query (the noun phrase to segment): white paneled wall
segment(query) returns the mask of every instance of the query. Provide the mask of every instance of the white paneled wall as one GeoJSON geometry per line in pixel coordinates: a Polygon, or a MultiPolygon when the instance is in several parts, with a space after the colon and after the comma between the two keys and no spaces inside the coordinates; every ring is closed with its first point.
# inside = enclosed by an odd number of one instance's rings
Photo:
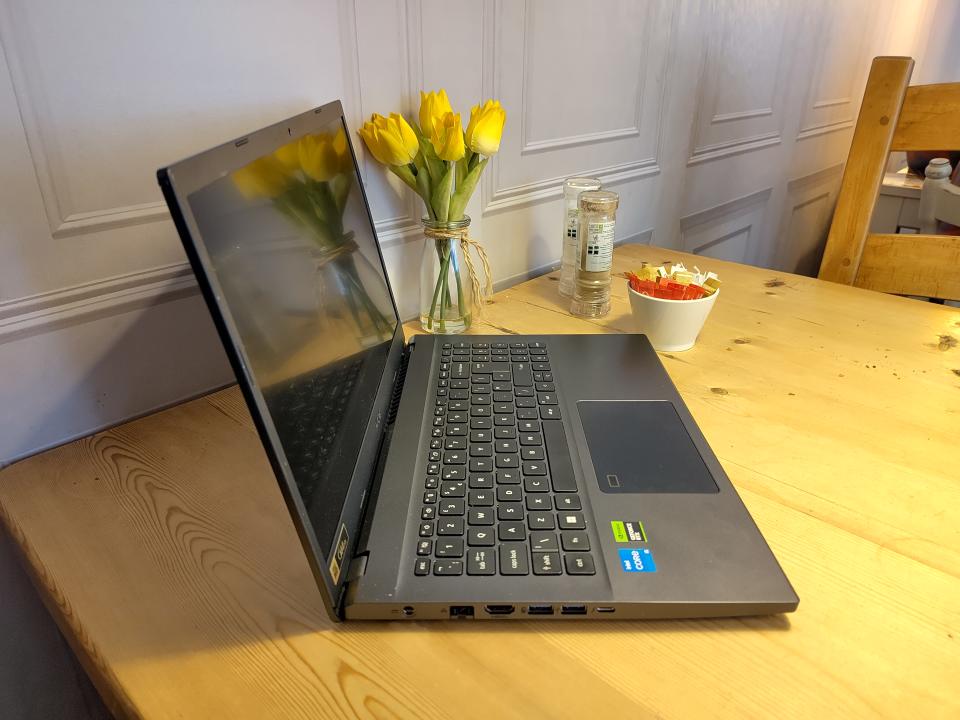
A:
{"type": "MultiPolygon", "coordinates": [[[[354,127],[373,112],[403,111],[415,117],[419,89],[445,87],[465,120],[471,105],[489,96],[501,99],[509,114],[503,142],[469,208],[475,234],[487,245],[499,288],[555,265],[560,253],[560,182],[571,174],[594,174],[622,195],[617,240],[655,244],[788,270],[815,271],[837,190],[869,62],[876,53],[918,54],[934,28],[938,57],[952,57],[937,18],[956,15],[944,0],[601,0],[276,0],[270,3],[185,0],[75,3],[64,0],[0,0],[0,463],[229,382],[231,376],[152,177],[157,166],[339,96],[354,127]]],[[[416,310],[421,209],[411,193],[367,158],[362,167],[393,284],[408,316],[416,310]]]]}

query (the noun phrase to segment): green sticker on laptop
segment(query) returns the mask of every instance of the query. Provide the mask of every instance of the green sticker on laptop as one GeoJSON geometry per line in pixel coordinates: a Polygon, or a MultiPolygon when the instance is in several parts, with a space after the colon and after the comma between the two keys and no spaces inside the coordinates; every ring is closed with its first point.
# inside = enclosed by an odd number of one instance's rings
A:
{"type": "Polygon", "coordinates": [[[616,542],[647,542],[647,537],[643,525],[640,521],[617,521],[611,521],[612,531],[616,542]]]}

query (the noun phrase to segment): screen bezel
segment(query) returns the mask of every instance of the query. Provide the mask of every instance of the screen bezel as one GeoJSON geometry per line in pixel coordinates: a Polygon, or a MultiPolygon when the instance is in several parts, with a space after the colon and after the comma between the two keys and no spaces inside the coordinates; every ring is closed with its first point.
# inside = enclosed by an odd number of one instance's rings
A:
{"type": "Polygon", "coordinates": [[[157,171],[157,177],[187,255],[273,470],[331,618],[341,619],[343,594],[349,573],[349,565],[359,535],[362,510],[370,490],[396,374],[404,348],[403,330],[363,182],[340,102],[334,101],[228,142],[157,171]],[[333,122],[340,122],[345,130],[361,195],[397,321],[384,369],[374,401],[334,535],[333,548],[337,546],[342,527],[346,529],[347,544],[338,579],[334,580],[330,570],[330,553],[319,545],[263,396],[250,369],[250,363],[187,200],[191,193],[290,142],[292,138],[327,129],[333,122]]]}

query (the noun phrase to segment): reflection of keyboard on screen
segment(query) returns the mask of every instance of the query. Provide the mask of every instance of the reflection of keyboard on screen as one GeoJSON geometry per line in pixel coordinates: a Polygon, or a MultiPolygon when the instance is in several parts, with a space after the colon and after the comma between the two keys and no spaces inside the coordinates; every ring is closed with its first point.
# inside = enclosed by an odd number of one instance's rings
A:
{"type": "Polygon", "coordinates": [[[560,413],[556,388],[545,343],[470,343],[461,341],[442,345],[416,552],[415,575],[585,575],[595,575],[595,567],[560,413]]]}
{"type": "Polygon", "coordinates": [[[283,440],[283,449],[305,504],[309,504],[309,500],[320,481],[333,447],[363,362],[362,357],[314,372],[298,376],[285,383],[273,385],[265,396],[278,433],[283,440]]]}

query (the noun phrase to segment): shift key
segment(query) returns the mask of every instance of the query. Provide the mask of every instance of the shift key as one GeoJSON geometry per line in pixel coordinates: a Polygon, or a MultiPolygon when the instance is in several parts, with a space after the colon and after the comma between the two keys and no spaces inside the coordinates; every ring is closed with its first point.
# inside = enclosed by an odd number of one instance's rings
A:
{"type": "Polygon", "coordinates": [[[577,492],[577,486],[562,420],[542,420],[542,432],[549,464],[552,483],[554,492],[560,493],[577,492]]]}
{"type": "Polygon", "coordinates": [[[528,387],[533,386],[533,376],[530,362],[519,362],[512,365],[513,375],[513,382],[516,387],[528,387]]]}

